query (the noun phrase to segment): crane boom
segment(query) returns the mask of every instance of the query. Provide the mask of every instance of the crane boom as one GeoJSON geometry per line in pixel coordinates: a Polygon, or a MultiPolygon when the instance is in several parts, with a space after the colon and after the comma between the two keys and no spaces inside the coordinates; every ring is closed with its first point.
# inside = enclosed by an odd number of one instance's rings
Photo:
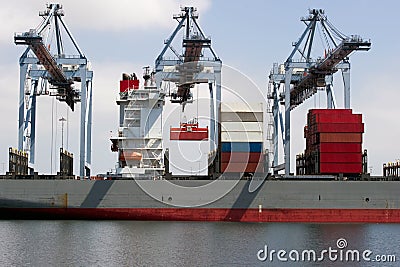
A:
{"type": "Polygon", "coordinates": [[[49,51],[43,42],[42,37],[34,30],[30,30],[29,32],[25,32],[21,34],[16,34],[14,38],[15,45],[27,45],[31,49],[38,59],[40,64],[47,70],[50,76],[49,83],[57,87],[59,91],[66,89],[64,93],[66,102],[73,112],[74,108],[74,99],[76,94],[72,88],[73,80],[68,80],[62,69],[57,65],[55,58],[51,55],[49,51]]]}
{"type": "Polygon", "coordinates": [[[371,43],[370,41],[365,41],[361,38],[357,36],[353,36],[352,38],[346,39],[341,42],[333,51],[329,52],[324,59],[314,64],[309,68],[307,73],[304,73],[302,78],[295,84],[291,90],[290,94],[291,102],[291,109],[299,105],[306,99],[310,97],[317,92],[311,89],[318,87],[325,86],[324,80],[326,75],[330,75],[334,73],[338,70],[336,67],[339,64],[349,56],[353,51],[362,50],[367,51],[370,49],[371,43]]]}

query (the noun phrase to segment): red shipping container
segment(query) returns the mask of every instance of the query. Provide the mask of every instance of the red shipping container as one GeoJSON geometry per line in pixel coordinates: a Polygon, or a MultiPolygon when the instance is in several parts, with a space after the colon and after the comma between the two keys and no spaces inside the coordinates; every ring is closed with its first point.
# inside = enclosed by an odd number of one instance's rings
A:
{"type": "Polygon", "coordinates": [[[315,122],[313,121],[311,122],[318,123],[362,123],[362,115],[360,114],[350,114],[352,115],[344,114],[319,114],[315,115],[315,122]]]}
{"type": "Polygon", "coordinates": [[[320,143],[317,148],[321,153],[329,152],[338,152],[357,153],[361,153],[362,151],[362,147],[361,143],[320,143]]]}
{"type": "Polygon", "coordinates": [[[341,173],[348,174],[360,174],[362,171],[362,164],[360,163],[320,163],[319,170],[321,174],[337,174],[341,173]]]}
{"type": "Polygon", "coordinates": [[[250,172],[263,172],[263,164],[261,163],[226,163],[222,162],[221,165],[221,172],[237,173],[250,172]]]}
{"type": "Polygon", "coordinates": [[[307,121],[308,125],[311,125],[316,123],[317,121],[316,117],[320,114],[331,116],[336,118],[341,116],[344,115],[352,115],[352,110],[350,109],[311,109],[308,114],[307,121]]]}
{"type": "Polygon", "coordinates": [[[348,114],[352,114],[352,109],[310,109],[309,112],[311,114],[328,114],[333,113],[348,114]]]}
{"type": "Polygon", "coordinates": [[[350,109],[310,109],[308,113],[310,117],[311,116],[317,114],[350,114],[348,115],[352,114],[352,110],[350,109]]]}
{"type": "Polygon", "coordinates": [[[197,141],[208,140],[208,132],[170,132],[170,140],[193,141],[197,141]]]}
{"type": "Polygon", "coordinates": [[[208,127],[206,128],[202,128],[198,127],[198,124],[190,124],[182,123],[180,128],[170,128],[170,140],[180,140],[185,141],[183,140],[192,141],[197,141],[208,140],[208,127]]]}
{"type": "Polygon", "coordinates": [[[221,162],[227,163],[231,162],[232,163],[242,163],[246,162],[253,163],[263,162],[263,157],[262,153],[256,152],[249,152],[251,153],[243,152],[221,152],[221,162]]]}
{"type": "Polygon", "coordinates": [[[362,123],[318,123],[320,124],[315,124],[310,127],[313,132],[318,133],[363,133],[364,131],[364,124],[362,123]]]}
{"type": "Polygon", "coordinates": [[[321,143],[326,142],[332,142],[337,143],[335,142],[342,143],[362,143],[362,134],[360,133],[319,133],[319,139],[317,135],[317,142],[321,143]]]}
{"type": "Polygon", "coordinates": [[[362,161],[362,154],[360,153],[326,153],[320,152],[319,157],[319,161],[322,163],[361,163],[362,161]]]}

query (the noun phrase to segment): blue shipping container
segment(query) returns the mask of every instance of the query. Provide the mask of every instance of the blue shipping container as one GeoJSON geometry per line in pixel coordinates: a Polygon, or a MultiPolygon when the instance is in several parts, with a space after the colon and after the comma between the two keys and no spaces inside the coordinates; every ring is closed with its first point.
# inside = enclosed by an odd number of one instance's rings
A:
{"type": "Polygon", "coordinates": [[[262,152],[263,143],[261,142],[222,142],[221,145],[221,151],[224,152],[262,152]]]}

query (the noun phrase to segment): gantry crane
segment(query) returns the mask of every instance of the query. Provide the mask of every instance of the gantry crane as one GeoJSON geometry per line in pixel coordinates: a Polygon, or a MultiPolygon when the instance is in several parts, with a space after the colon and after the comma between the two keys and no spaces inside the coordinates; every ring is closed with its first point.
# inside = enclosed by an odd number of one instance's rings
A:
{"type": "Polygon", "coordinates": [[[370,40],[365,40],[356,35],[347,36],[341,33],[327,18],[322,9],[313,9],[309,11],[309,16],[300,20],[306,24],[306,28],[297,42],[293,44],[294,48],[284,64],[279,65],[275,63],[269,76],[269,89],[268,97],[272,103],[272,109],[274,125],[273,138],[273,145],[274,153],[273,166],[276,172],[284,168],[286,177],[290,172],[290,111],[302,103],[308,98],[316,93],[318,89],[325,89],[327,93],[327,104],[328,108],[335,108],[332,84],[333,76],[339,69],[342,71],[344,87],[344,108],[350,108],[350,65],[348,56],[354,51],[369,51],[371,44],[370,40]],[[317,58],[312,58],[311,54],[314,47],[315,39],[315,33],[320,30],[326,45],[324,54],[317,58]],[[284,150],[284,164],[278,165],[278,124],[280,120],[284,150]],[[279,110],[279,102],[283,103],[285,107],[285,123],[283,123],[282,115],[279,110]],[[280,93],[280,85],[284,84],[284,93],[280,93]],[[295,53],[300,55],[300,60],[294,60],[295,53]]]}
{"type": "Polygon", "coordinates": [[[218,144],[218,139],[217,130],[219,118],[219,113],[218,111],[221,99],[221,74],[222,62],[217,56],[211,46],[211,39],[205,36],[197,21],[198,15],[194,7],[183,7],[180,14],[172,16],[178,21],[178,25],[168,39],[164,42],[165,46],[155,61],[155,77],[157,86],[161,86],[162,81],[175,83],[178,88],[177,92],[171,94],[171,102],[181,104],[183,110],[186,103],[192,102],[191,88],[196,84],[201,83],[208,83],[210,96],[210,148],[212,152],[216,149],[215,144],[218,144]],[[172,44],[179,31],[185,27],[182,43],[183,52],[181,55],[172,45],[172,44]],[[167,58],[165,55],[168,50],[172,50],[173,58],[167,58]],[[211,57],[207,58],[205,54],[206,49],[211,53],[211,57]]]}
{"type": "Polygon", "coordinates": [[[81,177],[90,175],[91,153],[92,96],[92,83],[93,73],[89,68],[88,60],[82,52],[62,18],[65,15],[61,4],[48,4],[46,10],[38,13],[43,19],[41,23],[38,27],[27,32],[15,34],[14,39],[15,44],[20,45],[27,45],[26,49],[20,58],[20,87],[18,149],[23,150],[28,152],[31,172],[32,172],[35,159],[36,97],[42,95],[47,95],[54,96],[60,101],[66,102],[73,112],[74,110],[74,104],[81,101],[80,146],[80,175],[81,177]],[[63,37],[64,32],[72,43],[73,48],[76,50],[74,55],[65,55],[63,37]],[[45,39],[46,32],[50,38],[52,32],[55,36],[55,51],[51,50],[51,44],[47,37],[45,39]],[[80,89],[75,88],[76,82],[80,82],[80,89]]]}

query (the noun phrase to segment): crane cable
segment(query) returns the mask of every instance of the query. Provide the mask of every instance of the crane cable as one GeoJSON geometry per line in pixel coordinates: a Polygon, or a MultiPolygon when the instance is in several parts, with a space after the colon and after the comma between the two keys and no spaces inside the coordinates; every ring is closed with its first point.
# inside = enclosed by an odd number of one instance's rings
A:
{"type": "Polygon", "coordinates": [[[324,51],[327,47],[328,51],[331,49],[328,39],[326,35],[325,29],[322,26],[322,30],[320,26],[319,28],[318,26],[318,30],[322,45],[323,45],[324,51]],[[324,38],[321,37],[323,36],[324,38]],[[322,31],[322,34],[321,32],[322,31]]]}
{"type": "Polygon", "coordinates": [[[327,25],[332,31],[336,36],[338,39],[343,40],[347,38],[348,38],[348,36],[344,34],[339,30],[327,19],[325,20],[327,25]]]}
{"type": "Polygon", "coordinates": [[[50,52],[51,45],[53,41],[54,37],[54,31],[52,31],[51,23],[50,25],[49,23],[48,28],[46,40],[47,45],[46,47],[49,51],[50,52]]]}

